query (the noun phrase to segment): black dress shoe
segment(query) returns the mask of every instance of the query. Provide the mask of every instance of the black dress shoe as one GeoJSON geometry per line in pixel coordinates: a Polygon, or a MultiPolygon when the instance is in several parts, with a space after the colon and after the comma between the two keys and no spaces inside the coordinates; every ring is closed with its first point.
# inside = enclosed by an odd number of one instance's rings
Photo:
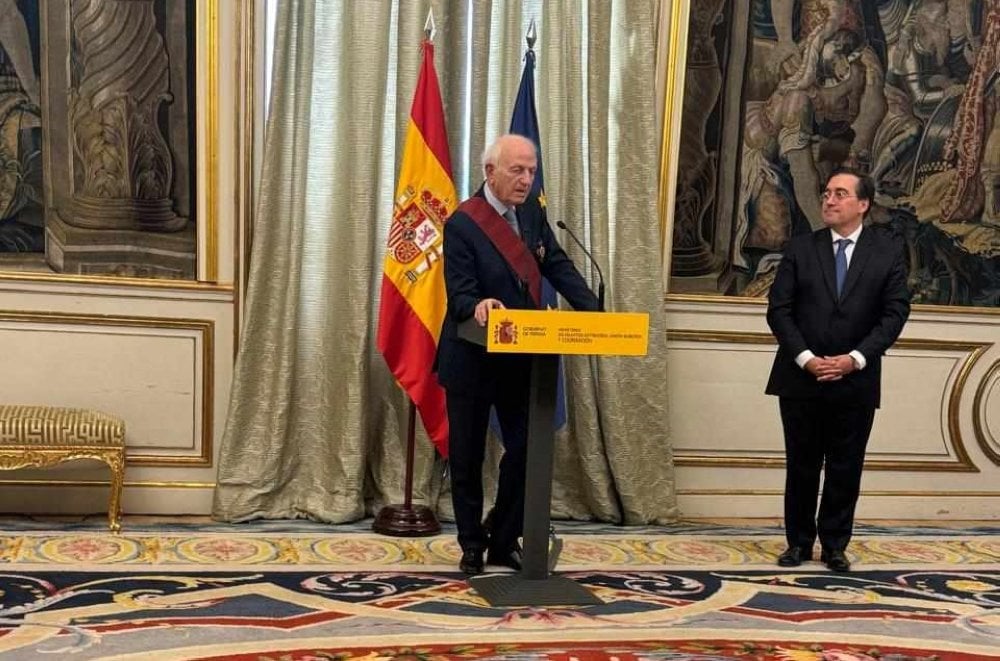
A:
{"type": "Polygon", "coordinates": [[[850,571],[851,564],[843,550],[824,550],[821,554],[821,561],[824,562],[829,569],[836,572],[846,572],[850,571]]]}
{"type": "Polygon", "coordinates": [[[467,575],[477,575],[483,573],[484,569],[483,554],[482,550],[467,550],[463,552],[459,565],[460,570],[467,575]]]}
{"type": "Polygon", "coordinates": [[[790,546],[778,557],[777,564],[782,567],[797,567],[804,561],[812,559],[812,552],[809,548],[797,546],[790,546]]]}
{"type": "Polygon", "coordinates": [[[493,565],[507,567],[519,572],[522,568],[523,556],[520,547],[516,547],[505,552],[498,552],[492,549],[488,552],[487,559],[487,565],[493,565]]]}

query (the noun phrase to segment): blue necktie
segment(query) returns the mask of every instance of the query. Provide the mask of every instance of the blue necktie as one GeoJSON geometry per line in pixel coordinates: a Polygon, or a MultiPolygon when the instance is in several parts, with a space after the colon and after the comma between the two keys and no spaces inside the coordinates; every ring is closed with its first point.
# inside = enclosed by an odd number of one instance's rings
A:
{"type": "Polygon", "coordinates": [[[837,251],[835,257],[835,267],[836,287],[838,298],[841,296],[848,268],[848,263],[846,249],[853,242],[849,239],[838,239],[833,243],[837,244],[837,251]]]}
{"type": "Polygon", "coordinates": [[[504,217],[511,228],[515,235],[520,236],[520,232],[514,207],[508,207],[504,213],[504,217]]]}

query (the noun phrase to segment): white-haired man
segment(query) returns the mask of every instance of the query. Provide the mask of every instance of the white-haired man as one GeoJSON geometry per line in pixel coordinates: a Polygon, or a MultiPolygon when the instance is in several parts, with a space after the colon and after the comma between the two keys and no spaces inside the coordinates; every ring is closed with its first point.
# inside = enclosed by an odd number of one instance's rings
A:
{"type": "Polygon", "coordinates": [[[575,309],[597,311],[599,302],[560,246],[547,222],[545,208],[531,191],[537,165],[536,145],[522,136],[504,135],[492,143],[483,153],[484,183],[475,195],[462,203],[444,226],[444,258],[448,308],[440,336],[436,363],[439,383],[445,388],[449,423],[449,454],[452,496],[462,555],[460,569],[470,576],[484,571],[484,551],[488,563],[520,570],[521,552],[517,541],[522,531],[523,521],[528,399],[531,363],[528,355],[488,354],[484,348],[458,337],[458,324],[473,316],[480,325],[485,325],[490,308],[536,309],[541,307],[541,278],[546,278],[575,309]],[[482,469],[490,408],[495,407],[504,442],[496,500],[489,531],[482,525],[483,505],[482,469]]]}

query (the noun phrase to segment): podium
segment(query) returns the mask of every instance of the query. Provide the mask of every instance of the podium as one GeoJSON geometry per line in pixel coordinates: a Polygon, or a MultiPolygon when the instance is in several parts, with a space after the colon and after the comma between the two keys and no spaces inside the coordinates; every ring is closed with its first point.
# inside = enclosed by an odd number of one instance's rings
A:
{"type": "Polygon", "coordinates": [[[459,336],[466,341],[485,346],[488,352],[531,354],[532,362],[529,401],[522,569],[519,573],[477,576],[470,579],[470,585],[492,606],[530,606],[591,605],[603,603],[585,587],[566,577],[551,572],[549,558],[549,548],[554,432],[553,426],[558,372],[558,355],[563,354],[608,355],[646,355],[648,343],[648,315],[644,313],[621,313],[494,309],[490,313],[486,327],[480,327],[473,318],[459,325],[459,336]]]}

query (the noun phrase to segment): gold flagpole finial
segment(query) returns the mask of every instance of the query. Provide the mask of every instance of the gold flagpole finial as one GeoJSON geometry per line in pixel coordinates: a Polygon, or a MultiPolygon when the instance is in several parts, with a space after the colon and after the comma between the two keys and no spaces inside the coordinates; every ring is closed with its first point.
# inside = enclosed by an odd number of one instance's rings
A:
{"type": "Polygon", "coordinates": [[[529,50],[532,50],[537,38],[535,20],[531,19],[526,35],[526,39],[527,45],[529,50]]]}
{"type": "Polygon", "coordinates": [[[427,40],[432,42],[434,38],[436,30],[433,14],[433,9],[431,6],[428,11],[427,18],[425,22],[424,31],[425,37],[427,40]]]}

